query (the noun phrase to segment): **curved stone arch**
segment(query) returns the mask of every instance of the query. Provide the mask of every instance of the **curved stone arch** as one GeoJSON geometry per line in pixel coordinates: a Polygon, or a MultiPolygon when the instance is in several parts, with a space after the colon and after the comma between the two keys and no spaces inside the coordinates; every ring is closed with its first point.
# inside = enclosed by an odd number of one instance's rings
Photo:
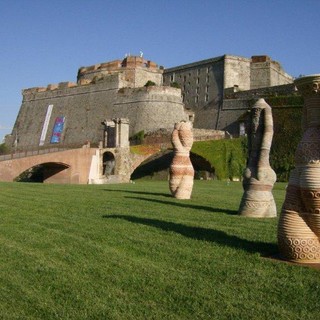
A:
{"type": "Polygon", "coordinates": [[[192,152],[190,152],[190,159],[194,168],[195,172],[195,178],[198,179],[206,179],[204,180],[213,179],[215,176],[215,167],[207,159],[196,153],[192,152]]]}
{"type": "Polygon", "coordinates": [[[35,163],[31,166],[21,171],[14,179],[15,181],[26,182],[63,182],[67,177],[69,180],[69,171],[70,165],[62,162],[55,162],[51,161],[49,162],[43,162],[35,163]]]}
{"type": "MultiPolygon", "coordinates": [[[[150,155],[143,157],[142,159],[132,170],[130,177],[131,180],[137,179],[143,177],[143,173],[146,176],[151,173],[154,168],[157,168],[156,172],[163,170],[169,169],[173,156],[173,150],[167,150],[165,151],[160,151],[150,155]]],[[[211,163],[207,160],[201,156],[195,153],[190,152],[190,158],[195,170],[196,178],[210,179],[214,177],[215,170],[211,163]],[[200,175],[199,171],[203,171],[200,175]]]]}

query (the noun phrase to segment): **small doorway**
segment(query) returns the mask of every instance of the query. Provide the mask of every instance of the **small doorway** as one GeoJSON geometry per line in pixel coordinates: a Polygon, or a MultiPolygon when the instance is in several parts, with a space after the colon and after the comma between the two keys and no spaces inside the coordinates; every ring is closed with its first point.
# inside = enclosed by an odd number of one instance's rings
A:
{"type": "Polygon", "coordinates": [[[105,152],[103,155],[103,175],[105,176],[114,175],[115,165],[115,158],[113,154],[114,153],[109,152],[105,152]]]}

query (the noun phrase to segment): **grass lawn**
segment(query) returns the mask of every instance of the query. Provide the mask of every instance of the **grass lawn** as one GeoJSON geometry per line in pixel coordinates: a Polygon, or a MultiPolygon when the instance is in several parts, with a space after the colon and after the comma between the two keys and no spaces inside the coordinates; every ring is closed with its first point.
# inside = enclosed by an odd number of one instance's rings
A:
{"type": "MultiPolygon", "coordinates": [[[[151,182],[116,185],[55,185],[16,183],[0,183],[0,319],[227,319],[304,319],[320,319],[320,270],[285,263],[264,257],[277,253],[276,235],[277,219],[255,219],[236,216],[243,190],[239,182],[228,183],[219,181],[195,181],[192,200],[176,200],[169,195],[168,182],[151,182]]],[[[278,183],[273,189],[279,212],[285,195],[285,184],[278,183]]]]}

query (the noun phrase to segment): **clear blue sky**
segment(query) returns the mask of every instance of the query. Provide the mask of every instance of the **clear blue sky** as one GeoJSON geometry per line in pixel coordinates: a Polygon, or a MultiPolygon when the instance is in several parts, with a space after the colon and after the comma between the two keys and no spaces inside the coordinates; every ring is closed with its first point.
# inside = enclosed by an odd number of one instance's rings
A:
{"type": "Polygon", "coordinates": [[[267,54],[282,65],[286,72],[293,76],[320,73],[320,0],[156,0],[152,1],[103,0],[0,0],[0,66],[1,74],[0,97],[0,138],[9,133],[16,119],[22,100],[21,91],[22,89],[66,81],[76,81],[78,67],[124,58],[125,54],[138,55],[141,49],[145,58],[165,67],[170,67],[227,54],[249,57],[253,55],[267,54]]]}

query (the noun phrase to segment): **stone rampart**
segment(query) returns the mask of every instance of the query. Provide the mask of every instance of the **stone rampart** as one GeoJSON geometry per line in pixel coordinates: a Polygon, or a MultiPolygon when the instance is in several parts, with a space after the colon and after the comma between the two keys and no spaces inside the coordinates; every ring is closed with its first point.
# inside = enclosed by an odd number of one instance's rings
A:
{"type": "Polygon", "coordinates": [[[181,93],[180,89],[165,87],[151,86],[136,89],[126,88],[120,89],[118,94],[117,99],[112,108],[112,114],[116,117],[122,116],[130,119],[130,135],[143,130],[146,132],[153,131],[157,128],[171,129],[177,121],[188,120],[188,114],[185,112],[181,97],[181,93]]]}

